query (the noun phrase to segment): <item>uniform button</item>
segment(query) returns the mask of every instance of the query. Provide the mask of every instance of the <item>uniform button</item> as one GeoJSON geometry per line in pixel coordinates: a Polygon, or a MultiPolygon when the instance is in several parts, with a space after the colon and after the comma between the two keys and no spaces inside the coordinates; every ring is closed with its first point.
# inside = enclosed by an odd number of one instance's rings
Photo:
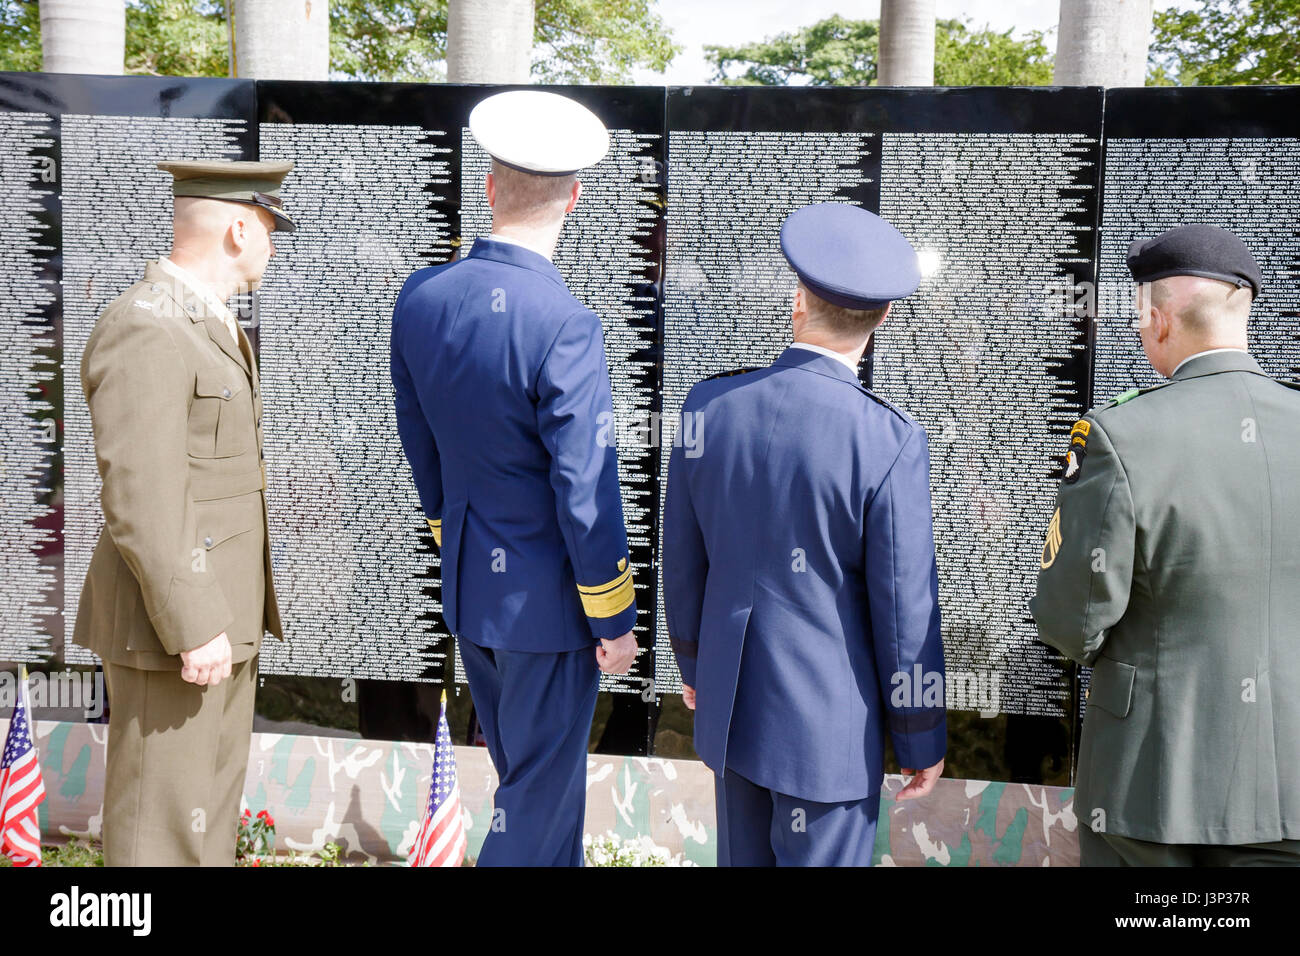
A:
{"type": "Polygon", "coordinates": [[[151,292],[155,294],[159,293],[163,290],[160,285],[155,283],[151,285],[151,292]]]}
{"type": "Polygon", "coordinates": [[[222,392],[223,398],[229,399],[232,394],[230,387],[224,387],[222,392]]]}
{"type": "Polygon", "coordinates": [[[204,538],[203,543],[205,548],[211,548],[213,543],[213,539],[209,536],[204,538]]]}
{"type": "Polygon", "coordinates": [[[185,306],[187,312],[194,314],[195,310],[194,304],[190,303],[185,306]]]}

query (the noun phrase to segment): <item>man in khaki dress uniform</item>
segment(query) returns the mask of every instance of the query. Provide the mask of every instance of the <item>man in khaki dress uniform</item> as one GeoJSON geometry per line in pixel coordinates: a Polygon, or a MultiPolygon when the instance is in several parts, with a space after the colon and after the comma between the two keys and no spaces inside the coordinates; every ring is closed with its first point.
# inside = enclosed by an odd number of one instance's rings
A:
{"type": "Polygon", "coordinates": [[[1261,271],[1242,240],[1215,226],[1189,225],[1132,245],[1128,263],[1138,289],[1141,342],[1153,368],[1169,380],[1152,388],[1130,391],[1083,417],[1072,430],[1065,473],[1040,561],[1037,593],[1030,606],[1042,640],[1093,669],[1080,747],[1075,804],[1083,865],[1300,865],[1300,548],[1300,390],[1268,377],[1247,350],[1247,318],[1262,285],[1261,271]]]}
{"type": "Polygon", "coordinates": [[[81,379],[93,426],[105,522],[84,583],[73,639],[101,656],[108,688],[110,713],[103,823],[105,863],[111,865],[232,865],[252,724],[256,661],[264,630],[283,638],[272,578],[267,526],[259,377],[249,341],[224,303],[233,293],[257,288],[273,248],[270,232],[293,229],[278,194],[290,162],[159,162],[174,177],[174,240],[171,255],[146,265],[144,277],[106,307],[89,339],[81,361],[81,379]]]}

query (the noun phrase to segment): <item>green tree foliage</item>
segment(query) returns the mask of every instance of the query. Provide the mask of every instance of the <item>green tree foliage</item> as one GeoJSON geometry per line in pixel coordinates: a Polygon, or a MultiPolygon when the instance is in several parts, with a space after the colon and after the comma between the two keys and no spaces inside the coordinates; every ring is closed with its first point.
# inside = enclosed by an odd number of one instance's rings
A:
{"type": "Polygon", "coordinates": [[[1200,0],[1199,8],[1191,10],[1169,9],[1155,13],[1155,34],[1150,52],[1148,83],[1160,85],[1204,85],[1289,84],[1300,82],[1300,0],[1200,0]]]}
{"type": "Polygon", "coordinates": [[[1029,31],[1021,38],[1013,37],[1013,31],[998,32],[987,28],[972,30],[968,21],[949,20],[938,22],[936,33],[936,84],[943,86],[1031,86],[1052,84],[1054,55],[1048,45],[1045,31],[1029,31]]]}
{"type": "Polygon", "coordinates": [[[681,48],[672,42],[671,32],[654,8],[654,0],[537,0],[535,7],[535,28],[533,76],[541,83],[626,83],[631,81],[633,69],[641,66],[661,73],[681,48]]]}
{"type": "Polygon", "coordinates": [[[0,70],[15,71],[39,71],[42,65],[39,8],[37,0],[0,0],[0,70]]]}
{"type": "MultiPolygon", "coordinates": [[[[533,78],[546,83],[629,83],[637,66],[661,71],[679,50],[651,0],[536,0],[533,78]]],[[[446,77],[442,65],[446,51],[447,0],[331,0],[331,71],[336,78],[401,81],[437,81],[446,77]]],[[[126,70],[130,73],[193,76],[225,76],[228,72],[228,34],[225,0],[127,0],[126,70]]],[[[0,0],[0,69],[39,71],[41,64],[38,0],[0,0]]]]}
{"type": "Polygon", "coordinates": [[[867,85],[874,82],[877,66],[879,35],[879,21],[850,20],[834,15],[809,26],[757,42],[733,47],[710,45],[704,47],[706,58],[712,62],[715,70],[713,81],[732,85],[867,85]],[[738,77],[730,74],[731,67],[744,67],[738,77]]]}
{"type": "MultiPolygon", "coordinates": [[[[671,34],[649,0],[538,0],[535,4],[533,78],[542,83],[625,83],[631,80],[633,69],[641,65],[660,72],[680,49],[671,42],[671,34]]],[[[331,0],[331,68],[340,75],[365,80],[438,81],[446,78],[441,63],[446,54],[447,0],[331,0]]]]}
{"type": "Polygon", "coordinates": [[[228,32],[224,0],[128,0],[126,7],[126,43],[125,68],[127,73],[139,74],[185,76],[226,76],[228,72],[228,32]]]}
{"type": "Polygon", "coordinates": [[[330,37],[331,71],[345,78],[379,81],[440,81],[446,78],[440,62],[446,56],[447,0],[330,0],[330,37]]]}
{"type": "MultiPolygon", "coordinates": [[[[713,82],[737,85],[811,85],[815,86],[870,85],[876,81],[879,46],[879,22],[831,16],[812,25],[758,42],[733,47],[707,45],[704,52],[714,67],[713,82]]],[[[944,86],[979,85],[1043,85],[1051,82],[1053,57],[1043,32],[1033,31],[1020,38],[986,28],[974,29],[969,20],[938,20],[936,26],[936,84],[944,86]]]]}

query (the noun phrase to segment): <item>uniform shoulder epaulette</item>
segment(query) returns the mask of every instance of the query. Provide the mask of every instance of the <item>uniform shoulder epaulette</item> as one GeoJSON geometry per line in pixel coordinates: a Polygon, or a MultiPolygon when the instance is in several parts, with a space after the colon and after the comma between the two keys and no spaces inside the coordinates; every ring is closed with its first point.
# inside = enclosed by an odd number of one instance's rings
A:
{"type": "Polygon", "coordinates": [[[1300,381],[1293,381],[1279,378],[1274,380],[1291,389],[1300,391],[1300,381]]]}
{"type": "Polygon", "coordinates": [[[1143,388],[1131,388],[1121,393],[1103,405],[1098,407],[1098,411],[1125,404],[1140,396],[1166,387],[1174,383],[1173,379],[1143,388]]]}
{"type": "Polygon", "coordinates": [[[859,381],[859,387],[864,395],[879,404],[883,406],[898,416],[905,421],[911,423],[912,419],[905,412],[864,385],[859,381]]]}
{"type": "Polygon", "coordinates": [[[746,367],[720,372],[706,377],[703,381],[707,381],[726,377],[738,375],[759,370],[764,367],[746,367]]]}
{"type": "Polygon", "coordinates": [[[166,284],[143,279],[139,279],[106,305],[101,312],[101,317],[122,314],[134,309],[162,317],[173,313],[178,309],[168,292],[166,284]]]}

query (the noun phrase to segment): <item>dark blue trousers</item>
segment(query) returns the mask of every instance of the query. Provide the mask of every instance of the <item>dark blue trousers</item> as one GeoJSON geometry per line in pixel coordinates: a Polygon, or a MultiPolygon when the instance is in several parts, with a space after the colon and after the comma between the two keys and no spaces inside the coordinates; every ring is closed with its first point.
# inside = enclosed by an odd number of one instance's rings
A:
{"type": "Polygon", "coordinates": [[[585,810],[587,747],[597,696],[599,674],[594,648],[558,653],[521,652],[482,647],[461,636],[458,642],[474,705],[499,781],[494,797],[494,815],[477,861],[478,866],[582,866],[582,841],[585,810]]]}
{"type": "Polygon", "coordinates": [[[842,803],[820,803],[766,789],[727,769],[723,775],[714,774],[718,841],[718,866],[871,866],[880,800],[878,793],[864,799],[842,803]]]}

